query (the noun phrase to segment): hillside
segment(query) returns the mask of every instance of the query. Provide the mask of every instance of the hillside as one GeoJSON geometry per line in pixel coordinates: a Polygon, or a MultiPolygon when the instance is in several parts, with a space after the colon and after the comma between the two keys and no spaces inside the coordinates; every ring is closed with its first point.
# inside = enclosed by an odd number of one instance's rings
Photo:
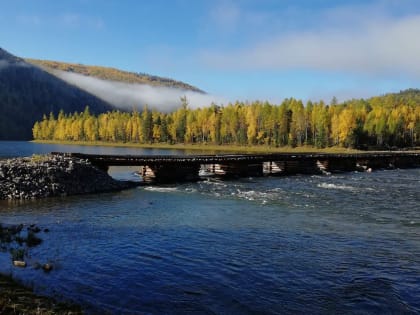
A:
{"type": "Polygon", "coordinates": [[[1,48],[0,49],[0,67],[5,66],[6,64],[6,62],[11,64],[15,64],[24,62],[25,61],[21,58],[15,56],[6,51],[1,48]]]}
{"type": "Polygon", "coordinates": [[[58,70],[76,73],[101,79],[129,83],[146,84],[148,85],[175,88],[197,92],[204,93],[203,91],[186,83],[167,78],[147,74],[122,71],[114,68],[98,66],[92,66],[54,61],[31,59],[25,59],[26,62],[39,66],[47,71],[58,70]]]}
{"type": "Polygon", "coordinates": [[[0,48],[0,140],[23,140],[32,138],[32,128],[35,122],[41,119],[43,115],[52,112],[56,114],[62,109],[66,112],[83,111],[86,105],[89,105],[92,112],[98,113],[114,109],[111,105],[96,97],[78,88],[71,85],[43,70],[30,64],[0,48]]]}

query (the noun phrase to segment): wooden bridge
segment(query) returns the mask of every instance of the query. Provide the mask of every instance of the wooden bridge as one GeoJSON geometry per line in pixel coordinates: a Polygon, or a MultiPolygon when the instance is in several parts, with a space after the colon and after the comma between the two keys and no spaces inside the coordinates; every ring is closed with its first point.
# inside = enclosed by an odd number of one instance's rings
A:
{"type": "Polygon", "coordinates": [[[327,172],[360,171],[370,171],[374,169],[420,167],[420,153],[414,152],[371,152],[351,154],[305,153],[242,154],[200,155],[100,155],[89,154],[53,152],[52,154],[57,154],[86,159],[99,168],[106,170],[111,166],[139,166],[139,172],[145,182],[167,183],[199,180],[203,173],[210,175],[228,178],[247,177],[252,177],[268,175],[320,174],[327,172]]]}

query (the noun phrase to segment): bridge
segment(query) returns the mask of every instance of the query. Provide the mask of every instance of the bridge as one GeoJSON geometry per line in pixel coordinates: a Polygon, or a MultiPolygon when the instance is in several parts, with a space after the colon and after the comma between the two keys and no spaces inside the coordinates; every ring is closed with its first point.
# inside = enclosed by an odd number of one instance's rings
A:
{"type": "Polygon", "coordinates": [[[268,175],[319,174],[331,172],[357,171],[370,171],[374,169],[407,168],[420,166],[420,152],[391,152],[372,152],[347,154],[315,153],[283,153],[261,154],[231,154],[207,155],[103,155],[76,153],[70,153],[52,152],[52,154],[64,155],[88,160],[97,167],[107,171],[110,166],[139,166],[139,172],[145,183],[165,183],[191,181],[199,180],[203,174],[225,178],[254,177],[268,175]]]}

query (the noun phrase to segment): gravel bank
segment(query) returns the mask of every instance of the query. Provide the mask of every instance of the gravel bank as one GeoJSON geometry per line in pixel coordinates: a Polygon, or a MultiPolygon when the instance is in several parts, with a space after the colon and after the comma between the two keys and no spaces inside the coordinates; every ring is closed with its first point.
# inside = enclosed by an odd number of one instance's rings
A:
{"type": "Polygon", "coordinates": [[[89,161],[72,157],[53,155],[37,155],[31,157],[0,160],[0,199],[35,199],[48,197],[95,193],[116,191],[132,187],[136,184],[130,182],[116,181],[105,172],[91,165],[89,161]]]}

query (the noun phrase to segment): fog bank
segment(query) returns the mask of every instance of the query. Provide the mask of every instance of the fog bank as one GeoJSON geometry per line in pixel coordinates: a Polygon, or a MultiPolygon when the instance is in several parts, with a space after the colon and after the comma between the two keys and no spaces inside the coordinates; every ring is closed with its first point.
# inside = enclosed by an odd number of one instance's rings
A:
{"type": "Polygon", "coordinates": [[[0,70],[2,70],[9,67],[30,67],[32,66],[22,61],[15,62],[11,62],[7,60],[0,60],[0,70]]]}
{"type": "Polygon", "coordinates": [[[71,73],[62,71],[54,71],[54,74],[65,81],[82,89],[121,109],[126,109],[130,110],[134,108],[141,110],[146,104],[150,108],[166,112],[176,109],[181,105],[180,97],[186,96],[190,108],[204,107],[209,106],[212,102],[219,104],[228,102],[223,98],[210,95],[181,89],[165,87],[157,87],[144,84],[133,84],[104,80],[75,73],[71,73]]]}

